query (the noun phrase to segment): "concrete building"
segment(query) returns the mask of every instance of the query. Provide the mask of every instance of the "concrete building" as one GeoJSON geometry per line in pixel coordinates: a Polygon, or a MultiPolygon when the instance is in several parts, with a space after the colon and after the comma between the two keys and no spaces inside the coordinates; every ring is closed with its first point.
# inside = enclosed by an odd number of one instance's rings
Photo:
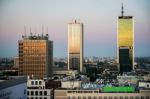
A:
{"type": "Polygon", "coordinates": [[[81,86],[82,81],[76,81],[78,80],[74,81],[61,81],[61,88],[70,88],[68,89],[73,88],[80,88],[81,86]]]}
{"type": "Polygon", "coordinates": [[[138,92],[128,93],[124,93],[120,92],[116,93],[112,92],[114,93],[110,92],[106,93],[105,91],[105,93],[100,91],[101,90],[78,90],[62,89],[56,89],[54,92],[54,99],[150,99],[150,90],[142,90],[138,92]]]}
{"type": "Polygon", "coordinates": [[[122,15],[118,17],[117,28],[117,60],[119,64],[119,68],[118,66],[120,73],[126,72],[130,72],[135,69],[134,68],[133,65],[134,67],[134,21],[132,16],[124,16],[123,5],[122,6],[122,12],[121,10],[122,15]]]}
{"type": "Polygon", "coordinates": [[[27,99],[53,99],[53,89],[46,88],[45,81],[40,79],[28,79],[27,87],[28,85],[27,94],[27,99]]]}
{"type": "Polygon", "coordinates": [[[26,77],[22,77],[16,76],[18,77],[4,77],[0,79],[0,99],[27,99],[27,79],[26,77]]]}
{"type": "Polygon", "coordinates": [[[78,73],[78,71],[76,70],[55,70],[54,72],[53,70],[53,75],[56,75],[54,76],[59,75],[57,76],[61,75],[60,76],[64,75],[67,76],[71,76],[75,77],[78,73]]]}
{"type": "Polygon", "coordinates": [[[30,36],[23,36],[23,40],[19,40],[18,42],[19,50],[19,75],[26,75],[31,76],[35,78],[41,78],[48,77],[52,76],[53,57],[53,42],[50,40],[48,40],[48,35],[47,33],[44,37],[43,33],[41,36],[32,35],[32,32],[30,36]]]}
{"type": "Polygon", "coordinates": [[[72,69],[73,70],[78,70],[80,72],[84,71],[83,70],[83,24],[79,22],[78,23],[75,19],[75,21],[68,24],[68,70],[72,69]]]}

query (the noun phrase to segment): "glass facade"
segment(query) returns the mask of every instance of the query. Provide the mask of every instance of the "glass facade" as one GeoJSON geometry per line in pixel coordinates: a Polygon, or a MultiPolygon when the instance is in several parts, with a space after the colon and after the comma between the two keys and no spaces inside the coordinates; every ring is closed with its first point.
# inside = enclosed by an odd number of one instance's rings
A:
{"type": "Polygon", "coordinates": [[[70,23],[68,25],[68,69],[70,69],[77,70],[82,72],[83,60],[83,24],[79,23],[75,21],[76,22],[70,23]]]}
{"type": "Polygon", "coordinates": [[[119,70],[120,68],[120,72],[131,72],[133,70],[134,54],[134,33],[133,20],[132,16],[119,16],[118,23],[118,59],[120,67],[119,70]]]}
{"type": "Polygon", "coordinates": [[[19,75],[25,75],[34,76],[36,78],[42,78],[47,77],[52,75],[53,56],[53,43],[52,41],[44,40],[19,40],[19,70],[19,75]]]}

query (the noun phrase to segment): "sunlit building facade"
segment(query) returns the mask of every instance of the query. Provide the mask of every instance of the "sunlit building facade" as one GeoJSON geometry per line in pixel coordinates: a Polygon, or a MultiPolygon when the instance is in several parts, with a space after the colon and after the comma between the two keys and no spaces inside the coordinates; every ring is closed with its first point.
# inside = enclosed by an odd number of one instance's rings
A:
{"type": "Polygon", "coordinates": [[[23,40],[18,40],[19,48],[19,75],[26,75],[31,76],[35,78],[39,78],[50,77],[52,74],[53,58],[53,42],[49,40],[48,39],[48,35],[44,36],[31,36],[33,35],[26,37],[24,35],[23,40]]]}
{"type": "Polygon", "coordinates": [[[134,69],[133,64],[134,66],[134,21],[132,16],[125,16],[123,15],[124,11],[123,10],[123,5],[122,7],[122,16],[119,16],[118,19],[118,25],[117,23],[118,27],[117,40],[117,58],[119,65],[119,69],[121,73],[124,72],[130,72],[134,69]]]}
{"type": "Polygon", "coordinates": [[[69,69],[76,70],[77,70],[81,72],[83,71],[83,24],[79,22],[78,23],[75,19],[75,21],[68,24],[68,71],[69,69]]]}

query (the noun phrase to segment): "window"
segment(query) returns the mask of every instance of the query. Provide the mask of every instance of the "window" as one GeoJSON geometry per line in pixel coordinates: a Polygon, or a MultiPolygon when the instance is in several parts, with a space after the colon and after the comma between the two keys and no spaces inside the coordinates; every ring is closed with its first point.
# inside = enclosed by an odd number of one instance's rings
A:
{"type": "Polygon", "coordinates": [[[72,98],[73,99],[75,99],[74,95],[72,98]]]}
{"type": "Polygon", "coordinates": [[[24,96],[26,94],[26,90],[24,90],[24,96]]]}
{"type": "Polygon", "coordinates": [[[35,97],[35,99],[38,99],[38,97],[35,97]]]}
{"type": "Polygon", "coordinates": [[[128,99],[127,95],[126,97],[125,95],[125,99],[128,99]]]}
{"type": "Polygon", "coordinates": [[[81,99],[80,95],[77,99],[81,99]]]}
{"type": "Polygon", "coordinates": [[[47,99],[47,97],[44,97],[44,99],[47,99]]]}
{"type": "Polygon", "coordinates": [[[132,95],[130,98],[130,99],[134,99],[132,95]]]}
{"type": "Polygon", "coordinates": [[[114,98],[114,99],[118,99],[116,95],[114,98]]]}
{"type": "Polygon", "coordinates": [[[33,95],[33,91],[31,91],[31,95],[33,95]]]}
{"type": "Polygon", "coordinates": [[[39,85],[43,84],[41,83],[43,82],[39,81],[39,85]]]}
{"type": "Polygon", "coordinates": [[[35,81],[35,85],[38,85],[38,81],[35,81]]]}
{"type": "Polygon", "coordinates": [[[94,95],[93,99],[97,99],[96,95],[95,97],[94,95]]]}
{"type": "Polygon", "coordinates": [[[146,96],[146,99],[150,99],[150,97],[148,96],[146,96]]]}
{"type": "Polygon", "coordinates": [[[47,91],[44,91],[44,95],[47,95],[47,91]]]}
{"type": "Polygon", "coordinates": [[[34,85],[34,81],[31,81],[31,85],[34,85]]]}
{"type": "Polygon", "coordinates": [[[101,95],[99,98],[100,99],[102,99],[101,95]]]}
{"type": "Polygon", "coordinates": [[[27,91],[27,95],[29,95],[29,91],[27,91]]]}
{"type": "Polygon", "coordinates": [[[122,95],[121,97],[120,95],[120,99],[123,99],[122,95]]]}
{"type": "Polygon", "coordinates": [[[40,91],[40,95],[42,95],[42,91],[40,91]]]}
{"type": "Polygon", "coordinates": [[[106,95],[104,98],[105,99],[107,99],[106,95]]]}
{"type": "Polygon", "coordinates": [[[67,99],[72,99],[69,97],[67,97],[67,99]]]}
{"type": "Polygon", "coordinates": [[[84,97],[83,95],[83,99],[86,99],[85,95],[84,97]]]}
{"type": "Polygon", "coordinates": [[[135,99],[139,99],[138,95],[137,97],[136,95],[135,99]]]}
{"type": "Polygon", "coordinates": [[[141,99],[144,99],[144,96],[141,96],[141,99]]]}
{"type": "Polygon", "coordinates": [[[38,91],[35,91],[35,95],[38,95],[38,91]]]}
{"type": "Polygon", "coordinates": [[[89,95],[88,98],[88,99],[92,99],[89,95]]]}

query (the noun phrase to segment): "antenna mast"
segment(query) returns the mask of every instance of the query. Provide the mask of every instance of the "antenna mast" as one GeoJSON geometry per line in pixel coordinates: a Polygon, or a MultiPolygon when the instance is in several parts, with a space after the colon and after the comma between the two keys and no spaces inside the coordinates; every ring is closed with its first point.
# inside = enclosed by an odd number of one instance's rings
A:
{"type": "Polygon", "coordinates": [[[122,17],[124,13],[124,9],[123,4],[122,2],[121,13],[122,17]]]}

